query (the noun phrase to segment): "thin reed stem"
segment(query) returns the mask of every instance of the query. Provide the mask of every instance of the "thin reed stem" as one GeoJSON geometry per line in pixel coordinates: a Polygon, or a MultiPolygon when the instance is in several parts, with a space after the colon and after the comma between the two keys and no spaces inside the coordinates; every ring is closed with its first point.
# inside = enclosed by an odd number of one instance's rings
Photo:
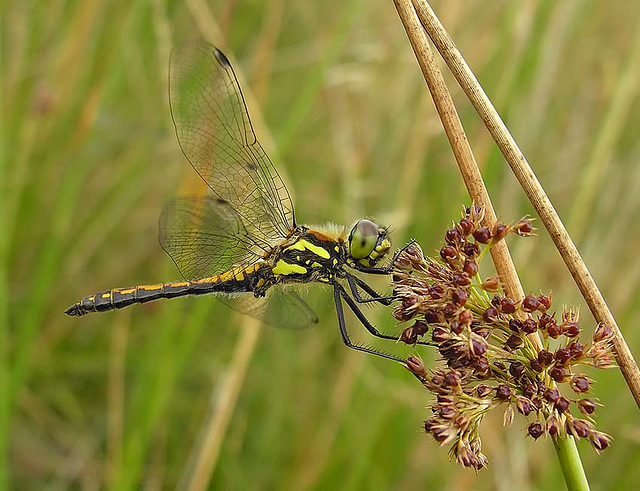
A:
{"type": "Polygon", "coordinates": [[[475,76],[430,6],[425,0],[412,0],[413,6],[421,24],[476,110],[498,146],[551,237],[596,321],[610,326],[615,331],[615,342],[616,360],[619,366],[636,403],[640,408],[640,371],[626,342],[609,308],[560,218],[525,157],[475,76]]]}
{"type": "MultiPolygon", "coordinates": [[[[491,204],[489,196],[454,104],[441,73],[436,64],[421,24],[424,20],[418,16],[410,0],[394,0],[395,4],[432,96],[462,175],[464,181],[472,200],[485,208],[485,224],[491,228],[496,222],[496,215],[491,204]]],[[[589,488],[574,440],[570,438],[554,439],[554,447],[564,473],[567,484],[576,483],[571,489],[585,489],[589,488]],[[568,478],[566,470],[574,470],[568,478]]],[[[524,293],[514,265],[504,241],[500,241],[491,251],[496,270],[501,275],[506,293],[516,301],[523,299],[524,293]]],[[[530,340],[540,349],[542,343],[537,335],[530,340]]]]}

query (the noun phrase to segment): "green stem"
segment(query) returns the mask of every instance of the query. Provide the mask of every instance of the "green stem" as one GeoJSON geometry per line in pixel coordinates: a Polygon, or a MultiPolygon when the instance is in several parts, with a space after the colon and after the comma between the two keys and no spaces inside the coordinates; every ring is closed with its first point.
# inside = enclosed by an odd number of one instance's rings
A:
{"type": "Polygon", "coordinates": [[[552,439],[556,452],[563,474],[568,491],[582,491],[590,489],[582,464],[575,440],[572,436],[568,435],[564,437],[553,437],[552,439]]]}

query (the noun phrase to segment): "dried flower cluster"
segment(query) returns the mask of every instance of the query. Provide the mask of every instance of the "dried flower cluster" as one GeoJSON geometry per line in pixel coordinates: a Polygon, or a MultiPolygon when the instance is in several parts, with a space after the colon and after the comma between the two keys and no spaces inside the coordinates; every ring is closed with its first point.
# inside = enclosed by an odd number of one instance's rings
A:
{"type": "Polygon", "coordinates": [[[496,224],[491,230],[481,225],[484,210],[476,205],[467,209],[459,222],[445,234],[445,244],[440,250],[440,259],[425,257],[416,242],[407,246],[396,259],[393,279],[394,294],[400,302],[393,308],[396,320],[414,323],[402,331],[401,340],[408,344],[414,344],[429,335],[445,364],[428,372],[419,357],[411,357],[406,365],[436,397],[430,408],[434,415],[424,423],[424,430],[442,445],[451,444],[450,454],[462,465],[478,469],[487,465],[487,458],[481,451],[479,427],[484,416],[491,408],[504,407],[504,424],[510,424],[516,412],[535,420],[528,425],[528,435],[536,439],[543,435],[560,436],[568,434],[588,439],[598,452],[609,446],[611,437],[595,429],[592,416],[598,404],[587,396],[593,380],[578,370],[580,365],[608,368],[614,366],[612,331],[608,326],[599,325],[589,343],[581,343],[578,312],[571,308],[564,309],[558,317],[552,309],[552,295],[528,295],[519,303],[501,293],[499,278],[479,279],[478,262],[491,246],[511,233],[529,237],[534,230],[529,220],[524,219],[511,226],[496,224]],[[542,340],[543,349],[539,349],[531,339],[536,335],[542,340]],[[583,415],[576,418],[572,408],[583,415]]]}

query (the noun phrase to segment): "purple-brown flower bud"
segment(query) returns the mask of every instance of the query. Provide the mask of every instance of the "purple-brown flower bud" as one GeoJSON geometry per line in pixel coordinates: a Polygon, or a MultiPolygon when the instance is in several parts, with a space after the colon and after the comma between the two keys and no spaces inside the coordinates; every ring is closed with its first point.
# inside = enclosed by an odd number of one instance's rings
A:
{"type": "Polygon", "coordinates": [[[464,218],[460,220],[459,225],[458,223],[461,232],[466,236],[468,236],[472,231],[474,227],[474,223],[468,218],[464,218]]]}
{"type": "Polygon", "coordinates": [[[519,335],[513,334],[507,339],[505,343],[508,348],[512,350],[514,350],[522,346],[523,345],[523,341],[521,337],[519,335]]]}
{"type": "Polygon", "coordinates": [[[530,313],[536,311],[540,307],[540,303],[536,297],[532,295],[527,295],[523,300],[521,305],[523,310],[526,312],[530,313]]]}
{"type": "Polygon", "coordinates": [[[462,250],[466,257],[470,259],[475,259],[480,253],[480,248],[477,243],[469,242],[468,242],[463,245],[462,250]]]}
{"type": "Polygon", "coordinates": [[[526,377],[526,378],[521,379],[520,383],[521,389],[524,395],[528,398],[532,398],[537,392],[537,386],[530,378],[526,377]]]}
{"type": "Polygon", "coordinates": [[[498,241],[502,239],[507,235],[508,231],[508,227],[502,223],[496,222],[496,223],[493,228],[493,232],[492,233],[494,241],[498,241]]]}
{"type": "Polygon", "coordinates": [[[525,416],[528,416],[534,409],[532,402],[527,398],[520,396],[516,396],[516,407],[519,412],[525,416]]]}
{"type": "Polygon", "coordinates": [[[570,384],[571,388],[577,393],[585,393],[589,391],[591,383],[591,381],[589,377],[583,374],[576,374],[571,377],[570,384]]]}
{"type": "Polygon", "coordinates": [[[454,246],[460,243],[462,239],[462,235],[460,231],[456,228],[454,228],[446,231],[445,236],[445,241],[450,245],[454,245],[454,246]]]}
{"type": "Polygon", "coordinates": [[[541,398],[536,396],[531,399],[533,403],[537,410],[541,410],[543,406],[543,402],[541,398]]]}
{"type": "Polygon", "coordinates": [[[491,239],[491,232],[487,227],[483,226],[480,226],[482,227],[479,227],[473,232],[473,236],[476,241],[482,244],[488,244],[491,239]]]}
{"type": "Polygon", "coordinates": [[[446,290],[443,285],[437,284],[436,284],[429,286],[429,289],[428,289],[430,297],[435,300],[439,300],[444,298],[446,294],[446,290]]]}
{"type": "Polygon", "coordinates": [[[546,314],[541,315],[538,321],[538,325],[540,329],[545,329],[547,325],[554,321],[553,317],[548,314],[544,313],[546,314]]]}
{"type": "Polygon", "coordinates": [[[403,342],[408,345],[415,345],[417,342],[418,337],[413,328],[414,327],[408,327],[403,330],[399,339],[403,342]]]}
{"type": "Polygon", "coordinates": [[[517,308],[517,303],[513,300],[510,298],[505,296],[500,299],[500,308],[503,313],[508,314],[514,314],[517,308]]]}
{"type": "Polygon", "coordinates": [[[458,306],[452,303],[447,303],[441,311],[445,318],[448,319],[452,318],[458,311],[458,306]]]}
{"type": "Polygon", "coordinates": [[[463,309],[458,315],[458,323],[462,326],[470,326],[473,320],[473,313],[468,309],[463,309]]]}
{"type": "Polygon", "coordinates": [[[469,297],[469,295],[468,291],[461,289],[457,289],[459,290],[455,290],[452,294],[452,302],[459,307],[461,307],[465,305],[469,297]]]}
{"type": "Polygon", "coordinates": [[[560,336],[562,332],[562,328],[555,321],[550,323],[546,326],[546,328],[548,335],[554,339],[556,339],[560,336]]]}
{"type": "Polygon", "coordinates": [[[579,323],[577,322],[567,322],[562,325],[562,333],[566,336],[570,338],[576,337],[580,334],[580,330],[579,323]]]}
{"type": "Polygon", "coordinates": [[[593,335],[593,342],[599,342],[609,338],[613,336],[613,331],[611,327],[605,324],[600,324],[596,329],[593,335]]]}
{"type": "Polygon", "coordinates": [[[469,347],[470,353],[474,356],[478,357],[482,356],[486,353],[487,349],[487,343],[485,339],[477,334],[472,332],[469,337],[469,347]]]}
{"type": "Polygon", "coordinates": [[[590,415],[594,413],[596,409],[598,404],[592,399],[588,398],[584,398],[577,401],[578,408],[582,413],[586,415],[590,415]]]}
{"type": "Polygon", "coordinates": [[[418,336],[422,336],[428,332],[428,324],[424,321],[420,320],[416,320],[412,326],[414,333],[418,336]]]}
{"type": "Polygon", "coordinates": [[[589,421],[572,418],[566,420],[565,427],[566,431],[574,436],[578,438],[585,438],[589,435],[592,430],[593,426],[589,421]]]}
{"type": "Polygon", "coordinates": [[[570,405],[570,401],[566,398],[562,396],[561,396],[555,401],[554,406],[554,408],[560,413],[564,412],[568,409],[570,405]]]}
{"type": "Polygon", "coordinates": [[[539,310],[545,312],[551,307],[552,302],[550,297],[543,294],[542,294],[538,296],[538,300],[540,304],[540,306],[539,310]]]}
{"type": "Polygon", "coordinates": [[[424,421],[423,428],[426,434],[427,433],[431,433],[434,429],[439,423],[437,420],[432,418],[433,419],[426,420],[424,421]]]}
{"type": "Polygon", "coordinates": [[[611,437],[604,433],[596,431],[592,431],[589,435],[590,443],[597,451],[601,451],[605,449],[610,445],[611,441],[611,437]]]}
{"type": "Polygon", "coordinates": [[[523,324],[521,320],[513,318],[509,320],[509,327],[512,332],[517,333],[522,329],[523,324]]]}
{"type": "Polygon", "coordinates": [[[476,393],[478,397],[483,398],[487,397],[492,391],[492,387],[486,384],[479,384],[476,388],[476,393]]]}
{"type": "Polygon", "coordinates": [[[454,320],[455,321],[450,322],[449,325],[451,332],[457,335],[459,335],[462,333],[464,325],[463,327],[459,322],[454,320]]]}
{"type": "Polygon", "coordinates": [[[407,368],[413,373],[423,379],[426,378],[427,372],[424,363],[421,358],[414,356],[409,356],[406,363],[407,368]]]}
{"type": "Polygon", "coordinates": [[[440,255],[443,260],[447,263],[452,263],[457,257],[457,252],[456,248],[450,245],[444,245],[440,250],[440,255]]]}
{"type": "Polygon", "coordinates": [[[487,378],[490,372],[489,371],[490,366],[487,358],[483,356],[481,357],[477,357],[473,358],[472,362],[472,366],[476,372],[476,374],[482,378],[487,378]]]}
{"type": "Polygon", "coordinates": [[[432,324],[434,324],[440,322],[440,317],[437,311],[433,309],[429,309],[425,312],[424,317],[427,323],[432,324]]]}
{"type": "Polygon", "coordinates": [[[531,369],[537,373],[541,373],[544,369],[544,368],[542,364],[539,360],[535,359],[534,359],[530,361],[530,365],[531,369]]]}
{"type": "Polygon", "coordinates": [[[544,396],[545,400],[549,402],[553,403],[559,399],[560,395],[559,391],[555,388],[549,388],[545,391],[544,396]]]}
{"type": "Polygon", "coordinates": [[[457,415],[457,411],[454,406],[447,405],[440,408],[439,414],[442,418],[447,419],[452,419],[456,417],[457,415]]]}
{"type": "Polygon", "coordinates": [[[451,438],[453,434],[453,430],[447,427],[443,426],[436,426],[432,431],[432,436],[438,443],[443,444],[451,438]]]}
{"type": "Polygon", "coordinates": [[[494,293],[499,291],[501,286],[500,281],[498,277],[494,277],[490,278],[487,278],[481,285],[482,289],[486,291],[494,293]]]}
{"type": "Polygon", "coordinates": [[[435,327],[432,332],[431,336],[433,341],[437,343],[441,343],[451,339],[451,336],[449,332],[445,329],[441,327],[435,327]]]}
{"type": "Polygon", "coordinates": [[[417,297],[415,296],[409,296],[411,297],[407,297],[403,298],[402,303],[402,308],[405,312],[406,311],[410,309],[416,305],[419,301],[417,297]]]}
{"type": "Polygon", "coordinates": [[[537,325],[536,321],[530,318],[523,320],[522,323],[522,331],[526,333],[527,334],[531,334],[537,331],[537,325]]]}
{"type": "Polygon", "coordinates": [[[493,307],[488,307],[483,314],[483,320],[490,323],[495,321],[498,320],[499,316],[499,312],[493,307]]]}
{"type": "Polygon", "coordinates": [[[476,262],[470,260],[466,260],[464,265],[463,270],[466,275],[471,278],[475,277],[478,272],[478,266],[476,262]]]}
{"type": "Polygon", "coordinates": [[[532,422],[528,427],[528,434],[535,439],[537,439],[543,435],[544,434],[544,430],[543,425],[539,422],[532,422]]]}
{"type": "Polygon", "coordinates": [[[565,348],[560,348],[555,352],[554,357],[555,359],[557,364],[562,365],[566,365],[571,358],[571,353],[569,349],[565,348]]]}
{"type": "Polygon", "coordinates": [[[513,226],[513,231],[520,236],[527,237],[531,235],[535,229],[532,225],[530,220],[526,219],[521,219],[517,224],[513,226]]]}
{"type": "Polygon", "coordinates": [[[554,354],[547,350],[542,349],[538,354],[538,361],[545,367],[550,366],[554,359],[554,354]]]}
{"type": "Polygon", "coordinates": [[[547,420],[546,423],[546,431],[547,431],[549,435],[553,436],[557,435],[560,429],[560,423],[557,418],[555,414],[551,414],[547,420]]]}
{"type": "Polygon", "coordinates": [[[549,374],[552,379],[557,382],[563,382],[566,376],[566,372],[565,368],[557,366],[555,366],[549,370],[549,374]]]}
{"type": "Polygon", "coordinates": [[[453,275],[452,282],[455,286],[462,287],[467,287],[471,284],[471,280],[467,275],[457,273],[453,275]]]}
{"type": "Polygon", "coordinates": [[[448,371],[444,376],[444,382],[447,386],[452,387],[459,386],[461,379],[460,373],[456,371],[448,371]]]}
{"type": "Polygon", "coordinates": [[[567,346],[567,347],[570,351],[571,355],[572,360],[579,360],[584,356],[585,348],[584,344],[581,343],[577,341],[574,341],[567,346]]]}
{"type": "Polygon", "coordinates": [[[512,392],[510,388],[505,384],[499,384],[496,389],[496,398],[505,401],[510,399],[512,395],[512,392]]]}
{"type": "Polygon", "coordinates": [[[515,361],[510,364],[509,369],[509,373],[516,379],[522,376],[526,369],[523,363],[519,362],[520,361],[515,361]]]}

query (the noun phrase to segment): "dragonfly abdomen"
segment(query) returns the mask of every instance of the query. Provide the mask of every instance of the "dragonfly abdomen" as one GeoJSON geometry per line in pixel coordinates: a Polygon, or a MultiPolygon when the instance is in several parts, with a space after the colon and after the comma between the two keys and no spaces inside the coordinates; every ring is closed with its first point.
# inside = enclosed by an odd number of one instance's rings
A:
{"type": "Polygon", "coordinates": [[[164,283],[112,289],[96,293],[85,297],[64,312],[71,316],[80,316],[93,312],[102,312],[125,307],[137,303],[144,303],[162,298],[171,298],[189,295],[197,295],[213,293],[236,293],[252,291],[257,287],[261,287],[264,283],[260,269],[256,264],[246,268],[232,269],[219,275],[192,281],[164,283]]]}

